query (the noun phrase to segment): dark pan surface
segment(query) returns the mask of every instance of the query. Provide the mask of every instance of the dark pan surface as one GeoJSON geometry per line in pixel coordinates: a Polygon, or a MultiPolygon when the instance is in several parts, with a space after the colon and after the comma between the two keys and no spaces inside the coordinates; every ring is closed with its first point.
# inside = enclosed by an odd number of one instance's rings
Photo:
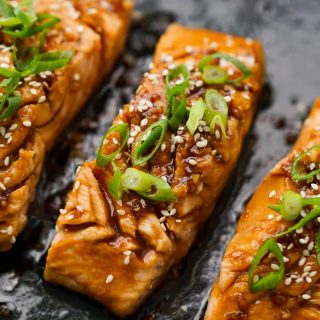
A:
{"type": "Polygon", "coordinates": [[[183,264],[175,269],[161,287],[148,300],[132,319],[201,319],[212,284],[216,276],[224,248],[234,232],[237,219],[251,195],[266,173],[290,148],[313,101],[320,92],[320,0],[201,0],[146,0],[138,2],[131,32],[125,53],[109,78],[59,141],[54,151],[48,156],[35,201],[30,209],[30,219],[27,229],[19,238],[13,250],[0,256],[0,319],[73,319],[77,320],[92,319],[116,319],[99,305],[82,296],[44,282],[42,277],[47,249],[53,236],[58,209],[63,206],[65,196],[74,179],[76,167],[85,159],[93,158],[101,137],[110,124],[117,110],[124,102],[128,102],[148,66],[158,37],[170,22],[177,21],[191,26],[204,27],[260,39],[265,46],[267,58],[267,75],[268,79],[253,128],[247,140],[236,170],[222,196],[213,216],[208,222],[183,264]]]}

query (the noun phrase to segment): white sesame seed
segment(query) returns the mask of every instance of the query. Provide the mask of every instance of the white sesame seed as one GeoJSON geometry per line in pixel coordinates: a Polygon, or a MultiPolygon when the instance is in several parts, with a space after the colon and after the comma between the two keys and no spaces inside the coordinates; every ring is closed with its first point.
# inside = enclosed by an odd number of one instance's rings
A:
{"type": "Polygon", "coordinates": [[[62,214],[66,214],[67,212],[68,211],[64,209],[60,209],[59,212],[62,214]]]}
{"type": "Polygon", "coordinates": [[[164,216],[169,216],[170,215],[168,211],[169,210],[161,210],[161,214],[164,216]]]}
{"type": "Polygon", "coordinates": [[[119,144],[119,141],[115,138],[113,136],[112,141],[114,144],[119,144]]]}
{"type": "Polygon", "coordinates": [[[14,131],[16,128],[17,130],[18,124],[15,123],[11,125],[9,129],[10,131],[14,131]]]}
{"type": "Polygon", "coordinates": [[[198,141],[196,144],[196,146],[199,148],[203,148],[207,146],[207,140],[205,139],[206,140],[198,141]]]}
{"type": "Polygon", "coordinates": [[[285,263],[289,262],[289,257],[288,259],[285,255],[283,258],[285,263]]]}
{"type": "Polygon", "coordinates": [[[124,260],[124,264],[127,265],[130,263],[130,255],[127,255],[124,260]]]}
{"type": "Polygon", "coordinates": [[[282,216],[280,215],[278,215],[275,220],[277,221],[281,221],[282,220],[282,216]]]}
{"type": "Polygon", "coordinates": [[[312,278],[308,276],[307,278],[306,276],[306,280],[308,283],[312,283],[312,278]]]}
{"type": "Polygon", "coordinates": [[[86,13],[87,11],[87,14],[92,15],[97,13],[97,9],[95,8],[91,8],[87,9],[86,13]]]}
{"type": "Polygon", "coordinates": [[[291,284],[292,280],[291,276],[290,278],[289,276],[287,279],[286,277],[285,284],[287,286],[289,286],[291,284]]]}
{"type": "Polygon", "coordinates": [[[253,280],[254,284],[255,283],[260,279],[258,275],[254,275],[253,280]]]}
{"type": "Polygon", "coordinates": [[[319,186],[317,184],[313,183],[311,183],[311,185],[312,189],[317,190],[319,189],[319,186]]]}
{"type": "Polygon", "coordinates": [[[7,229],[7,233],[8,235],[12,235],[13,233],[13,229],[12,225],[9,225],[7,229]]]}
{"type": "Polygon", "coordinates": [[[303,278],[301,277],[297,277],[295,281],[296,283],[300,283],[303,282],[303,278]]]}
{"type": "Polygon", "coordinates": [[[182,137],[177,135],[177,136],[174,137],[174,140],[175,142],[180,144],[184,142],[183,138],[182,137]]]}
{"type": "Polygon", "coordinates": [[[30,92],[32,95],[37,95],[38,94],[38,90],[34,89],[36,88],[32,88],[31,87],[30,92]]]}
{"type": "Polygon", "coordinates": [[[26,127],[30,127],[32,125],[31,121],[27,120],[25,121],[23,121],[23,125],[26,127]]]}
{"type": "Polygon", "coordinates": [[[10,162],[10,160],[9,156],[7,156],[4,161],[4,165],[7,166],[9,166],[10,162]]]}
{"type": "Polygon", "coordinates": [[[146,126],[148,124],[148,120],[146,118],[141,121],[141,126],[146,126]]]}
{"type": "Polygon", "coordinates": [[[77,31],[78,33],[82,33],[84,31],[84,27],[81,25],[77,27],[77,31]]]}
{"type": "Polygon", "coordinates": [[[188,162],[190,165],[195,166],[199,163],[194,159],[189,159],[188,162]]]}
{"type": "Polygon", "coordinates": [[[271,269],[274,270],[279,270],[280,268],[278,264],[272,263],[271,265],[271,269]]]}
{"type": "Polygon", "coordinates": [[[182,222],[182,221],[183,220],[179,219],[174,220],[177,222],[175,223],[179,223],[178,224],[182,222]]]}
{"type": "Polygon", "coordinates": [[[81,77],[79,73],[75,73],[73,76],[73,78],[75,81],[79,81],[81,77]]]}
{"type": "Polygon", "coordinates": [[[118,209],[117,212],[119,215],[125,215],[125,211],[121,209],[118,209]]]}
{"type": "Polygon", "coordinates": [[[172,154],[175,150],[175,146],[176,145],[172,144],[170,150],[170,151],[172,154]]]}
{"type": "Polygon", "coordinates": [[[296,230],[296,233],[299,234],[303,233],[303,228],[300,228],[296,230]]]}
{"type": "Polygon", "coordinates": [[[305,256],[309,256],[310,254],[311,253],[307,250],[303,250],[303,255],[305,256]]]}
{"type": "Polygon", "coordinates": [[[273,214],[269,214],[268,216],[268,220],[272,220],[274,216],[273,214]]]}
{"type": "Polygon", "coordinates": [[[276,194],[276,192],[277,191],[274,190],[270,191],[269,196],[269,198],[273,198],[276,194]]]}
{"type": "Polygon", "coordinates": [[[83,212],[83,208],[81,206],[77,205],[76,208],[79,212],[83,212]]]}
{"type": "Polygon", "coordinates": [[[230,102],[232,100],[230,96],[225,96],[224,99],[226,102],[230,102]]]}
{"type": "Polygon", "coordinates": [[[72,220],[74,217],[74,215],[70,214],[72,215],[67,216],[66,219],[67,220],[72,220]]]}
{"type": "Polygon", "coordinates": [[[303,294],[302,297],[304,300],[307,300],[311,299],[311,296],[308,294],[303,294]]]}
{"type": "Polygon", "coordinates": [[[303,266],[304,265],[306,261],[306,257],[302,257],[299,261],[298,264],[299,266],[303,266]]]}
{"type": "Polygon", "coordinates": [[[14,236],[13,235],[10,239],[10,243],[13,244],[16,242],[16,237],[14,236]]]}
{"type": "Polygon", "coordinates": [[[161,145],[161,151],[164,151],[166,149],[166,145],[167,144],[163,143],[161,145]]]}
{"type": "Polygon", "coordinates": [[[197,80],[195,84],[196,88],[197,86],[198,88],[203,86],[203,81],[201,80],[197,80]]]}
{"type": "Polygon", "coordinates": [[[306,272],[312,271],[310,270],[312,269],[311,266],[305,266],[303,270],[306,272]]]}
{"type": "Polygon", "coordinates": [[[310,277],[314,277],[317,273],[317,271],[313,271],[309,273],[309,275],[310,277]]]}
{"type": "Polygon", "coordinates": [[[5,185],[1,182],[0,183],[0,188],[4,191],[6,191],[6,189],[5,185]]]}
{"type": "Polygon", "coordinates": [[[106,283],[111,283],[112,282],[114,277],[112,276],[114,275],[109,274],[106,278],[106,283]]]}
{"type": "Polygon", "coordinates": [[[128,144],[132,144],[134,142],[134,138],[132,137],[130,137],[127,142],[128,144]]]}

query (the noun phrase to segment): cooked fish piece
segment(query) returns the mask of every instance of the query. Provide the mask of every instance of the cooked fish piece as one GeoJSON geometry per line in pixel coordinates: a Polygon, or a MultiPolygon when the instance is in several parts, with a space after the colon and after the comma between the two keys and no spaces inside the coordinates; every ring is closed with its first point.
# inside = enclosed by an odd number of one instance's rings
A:
{"type": "MultiPolygon", "coordinates": [[[[24,77],[17,89],[22,99],[21,107],[16,114],[0,122],[0,251],[5,251],[10,249],[17,236],[26,224],[28,204],[32,201],[36,185],[40,175],[45,151],[49,151],[53,146],[57,137],[85,103],[97,86],[110,70],[123,46],[129,24],[132,5],[131,0],[98,1],[90,0],[59,1],[43,0],[36,2],[35,7],[36,12],[53,14],[59,17],[61,21],[48,30],[42,50],[44,52],[71,50],[73,54],[71,61],[63,68],[24,77]]],[[[14,69],[12,44],[15,39],[0,32],[0,58],[1,66],[14,69]]],[[[39,41],[39,36],[25,38],[23,43],[25,47],[35,46],[39,41]]]]}
{"type": "MultiPolygon", "coordinates": [[[[158,286],[170,268],[186,255],[205,219],[211,214],[220,193],[227,181],[238,158],[244,137],[250,126],[258,96],[263,83],[264,67],[263,49],[259,43],[252,40],[201,29],[193,29],[174,24],[169,27],[157,45],[152,69],[146,74],[132,101],[123,107],[113,124],[129,124],[130,136],[121,152],[113,159],[123,173],[131,165],[140,140],[146,141],[151,136],[144,133],[160,119],[166,124],[164,115],[166,104],[166,75],[177,68],[190,69],[189,85],[180,94],[185,95],[187,107],[192,110],[197,99],[204,97],[208,89],[216,89],[216,93],[229,108],[225,143],[218,127],[213,135],[204,120],[200,121],[193,136],[182,118],[178,128],[165,131],[161,145],[147,163],[134,167],[149,173],[148,177],[161,177],[169,188],[178,199],[174,202],[157,198],[157,202],[133,192],[125,192],[122,199],[116,200],[108,187],[113,175],[111,164],[102,167],[94,161],[85,162],[79,170],[73,188],[57,221],[57,233],[50,247],[46,263],[45,279],[96,299],[112,312],[122,317],[132,314],[152,291],[158,286]],[[218,51],[230,55],[244,62],[253,75],[242,81],[212,85],[204,83],[198,64],[201,59],[218,51]]],[[[102,147],[111,154],[120,144],[118,131],[105,137],[102,147]]],[[[221,59],[214,63],[221,63],[220,72],[228,72],[231,77],[238,77],[240,73],[236,66],[221,59]]],[[[184,82],[180,75],[174,82],[175,87],[184,82]]]]}
{"type": "MultiPolygon", "coordinates": [[[[296,220],[287,221],[288,208],[279,213],[268,207],[288,200],[288,191],[293,191],[308,199],[315,199],[320,196],[319,187],[319,175],[307,180],[294,181],[292,177],[293,166],[298,156],[311,147],[320,146],[320,98],[317,99],[295,145],[289,154],[274,167],[266,177],[253,196],[241,217],[234,237],[228,245],[222,262],[219,276],[211,293],[205,317],[206,320],[230,319],[235,320],[270,320],[290,319],[299,320],[313,320],[320,318],[320,269],[316,255],[318,250],[316,237],[319,230],[319,219],[313,219],[304,226],[296,229],[286,235],[276,236],[281,232],[296,224],[303,217],[308,216],[312,207],[307,206],[302,210],[298,207],[296,220]],[[257,253],[268,238],[275,238],[283,254],[284,270],[280,282],[268,290],[250,290],[248,276],[250,268],[257,253]]],[[[253,279],[254,283],[270,272],[281,272],[281,265],[274,255],[268,254],[257,267],[253,279]]],[[[307,171],[319,170],[320,154],[319,149],[312,157],[301,160],[307,171]]],[[[295,206],[288,211],[295,212],[295,206]]],[[[289,198],[291,203],[292,197],[292,193],[289,198]]],[[[291,204],[296,204],[295,200],[291,204]]]]}

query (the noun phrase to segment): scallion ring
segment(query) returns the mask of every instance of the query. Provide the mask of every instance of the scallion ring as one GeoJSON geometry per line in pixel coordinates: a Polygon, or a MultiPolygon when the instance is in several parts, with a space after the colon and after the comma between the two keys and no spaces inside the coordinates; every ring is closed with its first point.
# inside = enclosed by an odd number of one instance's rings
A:
{"type": "Polygon", "coordinates": [[[168,123],[171,129],[173,130],[177,130],[180,124],[181,124],[187,113],[186,102],[186,98],[184,95],[180,101],[175,97],[172,98],[172,109],[171,116],[168,121],[168,123]]]}
{"type": "MultiPolygon", "coordinates": [[[[241,72],[242,74],[243,75],[235,79],[228,79],[228,77],[224,77],[220,71],[221,76],[217,79],[219,79],[219,84],[228,83],[236,83],[241,81],[251,76],[252,72],[241,62],[237,59],[229,55],[221,53],[215,53],[215,54],[204,57],[199,63],[198,67],[199,69],[202,73],[204,76],[205,70],[206,68],[210,66],[210,62],[215,59],[223,59],[234,64],[241,72]],[[225,79],[225,82],[222,81],[222,79],[225,79]]],[[[206,82],[206,80],[203,76],[203,80],[206,82]]],[[[210,79],[207,83],[210,84],[210,79]]],[[[209,73],[208,71],[207,69],[207,73],[209,73]]],[[[217,81],[216,84],[218,84],[217,81]]]]}
{"type": "Polygon", "coordinates": [[[190,110],[189,117],[187,122],[186,125],[191,134],[193,135],[197,129],[199,125],[199,123],[202,119],[205,113],[206,109],[206,108],[205,104],[202,98],[199,98],[192,106],[190,110]]]}
{"type": "Polygon", "coordinates": [[[161,119],[150,126],[146,129],[144,133],[140,136],[135,148],[133,156],[133,165],[138,165],[136,166],[145,165],[148,161],[148,160],[152,158],[155,153],[161,145],[164,139],[164,137],[167,131],[168,123],[168,119],[161,119]]]}
{"type": "Polygon", "coordinates": [[[121,123],[110,128],[106,133],[102,140],[97,154],[96,161],[96,165],[99,167],[103,167],[109,164],[114,158],[116,156],[119,154],[125,145],[128,139],[129,135],[129,127],[127,123],[121,123]],[[115,132],[119,133],[121,139],[121,143],[117,150],[110,154],[106,155],[103,154],[104,144],[105,139],[109,136],[108,135],[113,132],[115,132]]]}
{"type": "Polygon", "coordinates": [[[209,65],[205,67],[204,67],[202,76],[205,83],[210,84],[223,84],[227,82],[228,78],[226,71],[222,68],[218,66],[209,65]]]}
{"type": "Polygon", "coordinates": [[[176,195],[171,188],[169,184],[160,178],[134,168],[129,168],[121,175],[121,186],[126,190],[131,190],[135,192],[142,197],[154,201],[176,201],[176,195]]]}
{"type": "Polygon", "coordinates": [[[302,173],[300,170],[300,164],[303,159],[307,156],[311,155],[312,152],[316,150],[320,150],[320,145],[315,145],[307,150],[301,154],[294,160],[292,168],[291,175],[292,179],[296,181],[308,180],[312,180],[314,176],[315,176],[320,173],[320,169],[317,169],[312,171],[308,173],[302,173]]]}
{"type": "Polygon", "coordinates": [[[252,264],[249,271],[249,287],[251,292],[255,293],[259,291],[264,291],[271,290],[275,289],[283,278],[285,270],[284,261],[283,255],[275,239],[271,237],[261,246],[253,260],[252,264]],[[280,264],[279,270],[276,272],[271,272],[263,276],[256,281],[253,280],[254,276],[254,272],[258,265],[265,255],[270,252],[273,253],[276,258],[280,264]]]}

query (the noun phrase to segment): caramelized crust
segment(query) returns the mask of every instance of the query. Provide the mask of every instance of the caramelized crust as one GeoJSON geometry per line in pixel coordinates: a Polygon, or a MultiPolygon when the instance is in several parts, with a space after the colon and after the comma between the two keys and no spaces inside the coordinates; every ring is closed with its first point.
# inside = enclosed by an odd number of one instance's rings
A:
{"type": "MultiPolygon", "coordinates": [[[[263,50],[258,42],[211,31],[187,28],[179,25],[171,25],[161,39],[156,50],[153,67],[145,76],[132,101],[121,109],[113,124],[124,122],[129,124],[131,133],[127,145],[115,161],[123,171],[130,165],[132,151],[137,140],[147,127],[159,119],[165,111],[165,75],[169,69],[181,63],[187,63],[191,74],[187,100],[188,106],[205,93],[206,87],[201,80],[197,65],[204,56],[217,51],[231,54],[245,62],[254,75],[238,86],[232,85],[214,86],[223,96],[230,96],[228,121],[226,144],[209,134],[206,126],[193,137],[183,124],[176,133],[168,131],[162,145],[146,166],[140,168],[164,179],[170,183],[178,198],[176,203],[155,203],[141,198],[132,192],[126,193],[121,201],[117,201],[108,193],[107,184],[112,176],[112,170],[110,165],[105,168],[96,167],[95,161],[85,162],[79,170],[72,190],[68,197],[65,209],[62,210],[57,222],[57,232],[48,254],[45,272],[45,279],[94,298],[119,316],[124,317],[134,312],[148,295],[156,288],[171,267],[186,255],[205,219],[211,214],[220,193],[226,183],[239,155],[244,137],[248,130],[254,113],[256,101],[262,86],[264,69],[263,50]]],[[[119,137],[115,134],[106,141],[105,146],[111,153],[117,148],[116,141],[119,137]]],[[[230,72],[238,73],[234,65],[229,65],[230,72]]]]}
{"type": "MultiPolygon", "coordinates": [[[[74,52],[73,57],[66,67],[58,70],[24,78],[18,89],[22,98],[22,105],[16,115],[6,121],[0,121],[0,251],[8,250],[15,241],[16,237],[23,228],[27,220],[26,216],[28,205],[32,199],[36,185],[38,181],[45,152],[52,148],[57,136],[68,124],[85,103],[97,86],[110,70],[123,46],[129,24],[132,5],[131,0],[103,1],[94,0],[88,1],[80,0],[68,1],[38,0],[36,4],[36,11],[50,13],[60,17],[61,21],[48,31],[43,51],[70,50],[74,52]]],[[[14,68],[11,47],[12,39],[0,33],[0,61],[5,63],[9,68],[14,68]]],[[[24,42],[25,46],[36,45],[38,37],[32,37],[24,42]]]]}
{"type": "MultiPolygon", "coordinates": [[[[249,291],[248,280],[248,271],[255,255],[266,239],[286,229],[294,223],[281,219],[281,215],[268,208],[269,205],[278,203],[285,192],[291,190],[307,196],[319,196],[319,189],[313,184],[297,184],[292,181],[290,173],[293,161],[296,155],[313,146],[320,144],[320,97],[315,103],[310,114],[292,151],[271,170],[255,193],[241,217],[234,237],[228,245],[221,266],[220,274],[211,293],[205,319],[210,320],[228,319],[237,320],[281,320],[285,319],[304,320],[314,320],[320,318],[320,268],[315,255],[315,236],[319,229],[319,220],[308,223],[305,227],[277,240],[280,244],[285,258],[285,276],[276,289],[270,292],[259,292],[254,294],[249,291]]],[[[268,257],[261,262],[257,272],[263,274],[271,271],[272,257],[268,257]]]]}

